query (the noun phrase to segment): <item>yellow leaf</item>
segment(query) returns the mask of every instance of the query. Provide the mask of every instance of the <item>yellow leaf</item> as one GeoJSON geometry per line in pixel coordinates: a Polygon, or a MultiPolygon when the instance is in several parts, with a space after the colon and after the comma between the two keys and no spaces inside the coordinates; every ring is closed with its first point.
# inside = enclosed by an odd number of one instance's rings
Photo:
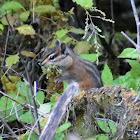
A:
{"type": "Polygon", "coordinates": [[[33,58],[37,55],[35,53],[27,51],[21,51],[21,54],[24,56],[33,58]]]}
{"type": "Polygon", "coordinates": [[[34,35],[35,33],[35,31],[31,25],[23,25],[21,26],[17,28],[16,28],[20,34],[27,35],[34,35]]]}
{"type": "Polygon", "coordinates": [[[17,76],[9,76],[9,79],[6,76],[3,76],[1,77],[1,81],[3,86],[3,89],[6,93],[14,93],[15,94],[17,93],[16,83],[21,80],[20,77],[17,76]],[[9,79],[10,79],[10,80],[9,79]]]}
{"type": "Polygon", "coordinates": [[[92,46],[92,45],[85,41],[80,41],[82,42],[78,42],[75,47],[74,50],[78,55],[83,54],[88,54],[90,49],[92,46]]]}

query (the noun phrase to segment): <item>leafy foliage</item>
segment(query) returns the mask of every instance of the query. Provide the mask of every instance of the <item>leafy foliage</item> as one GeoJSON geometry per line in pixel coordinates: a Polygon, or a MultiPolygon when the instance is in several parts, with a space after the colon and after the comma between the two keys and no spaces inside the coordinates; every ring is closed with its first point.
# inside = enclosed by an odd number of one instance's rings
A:
{"type": "Polygon", "coordinates": [[[97,119],[97,123],[98,125],[104,132],[114,134],[117,130],[116,131],[116,127],[115,123],[110,120],[103,119],[99,119],[98,121],[97,119]]]}
{"type": "MultiPolygon", "coordinates": [[[[0,8],[0,22],[1,20],[0,29],[0,34],[1,36],[4,30],[4,26],[10,25],[13,29],[17,29],[19,34],[23,36],[32,36],[33,38],[37,35],[34,28],[28,22],[34,18],[34,11],[39,24],[44,17],[46,21],[49,20],[51,24],[51,26],[47,25],[43,28],[44,32],[51,31],[51,37],[46,35],[48,40],[52,40],[52,44],[49,45],[49,47],[53,46],[56,39],[59,39],[60,41],[68,44],[72,43],[77,46],[75,46],[74,51],[84,59],[92,62],[97,61],[99,56],[100,56],[99,49],[101,46],[97,36],[104,38],[105,36],[101,35],[102,30],[94,24],[92,20],[92,16],[89,11],[94,11],[99,13],[102,15],[95,17],[113,23],[113,21],[106,18],[105,13],[92,6],[93,6],[93,0],[72,0],[86,10],[86,16],[87,14],[85,31],[81,29],[76,28],[67,26],[68,17],[72,16],[73,12],[73,9],[63,15],[57,8],[59,7],[58,0],[53,0],[54,5],[46,4],[38,5],[32,8],[28,8],[28,12],[19,2],[13,1],[6,1],[0,8]],[[71,33],[83,35],[83,41],[77,41],[68,34],[71,33]],[[89,54],[89,52],[94,45],[97,53],[98,54],[89,54]],[[52,26],[56,27],[55,28],[48,30],[52,26]],[[8,17],[4,17],[5,14],[8,17]]],[[[140,64],[135,60],[127,60],[132,69],[123,76],[120,76],[113,81],[113,76],[110,69],[106,63],[102,72],[102,80],[104,85],[120,85],[129,88],[138,89],[140,85],[140,64]]],[[[28,110],[28,108],[24,108],[20,105],[8,98],[4,96],[0,98],[0,113],[3,118],[7,117],[5,121],[10,122],[14,121],[18,118],[20,121],[30,125],[35,123],[34,117],[35,119],[34,113],[28,110]]],[[[31,92],[29,87],[27,83],[21,81],[22,78],[18,77],[9,77],[9,81],[4,75],[1,80],[3,86],[3,90],[8,93],[8,95],[19,102],[23,104],[28,104],[32,105],[33,103],[31,92]]],[[[37,107],[38,105],[38,113],[46,117],[41,119],[40,123],[42,128],[43,128],[47,121],[48,117],[47,115],[50,114],[56,103],[61,95],[57,93],[51,95],[49,99],[47,99],[47,103],[44,103],[45,98],[44,92],[38,91],[35,96],[37,107]]],[[[100,129],[106,133],[110,133],[114,134],[116,131],[116,127],[114,123],[110,120],[97,120],[97,124],[100,129]]],[[[63,132],[68,130],[71,125],[70,123],[64,123],[59,127],[55,136],[54,140],[64,140],[65,136],[63,132]]],[[[138,57],[137,52],[131,53],[135,50],[131,48],[126,48],[121,54],[118,58],[124,58],[137,59],[138,57]]],[[[6,58],[6,64],[10,67],[16,65],[20,60],[20,55],[16,54],[17,55],[11,55],[6,58]]],[[[35,59],[39,55],[32,52],[23,50],[19,53],[23,56],[30,59],[35,59]]],[[[95,136],[95,139],[103,140],[109,140],[109,134],[100,134],[95,136]]],[[[43,74],[47,74],[47,80],[49,77],[52,73],[52,69],[50,66],[49,70],[42,68],[43,74]]],[[[38,137],[33,133],[30,139],[38,139],[38,137]]],[[[28,139],[29,133],[24,135],[21,139],[28,139]]]]}
{"type": "MultiPolygon", "coordinates": [[[[21,116],[23,114],[23,110],[19,109],[22,107],[20,105],[14,102],[10,99],[9,99],[4,96],[0,98],[0,102],[1,106],[0,107],[0,113],[2,118],[7,117],[6,121],[9,122],[11,122],[17,119],[16,116],[16,112],[18,116],[21,116]]],[[[17,100],[21,103],[24,103],[25,101],[26,100],[21,97],[14,94],[9,94],[11,98],[12,96],[12,98],[17,100]]]]}
{"type": "Polygon", "coordinates": [[[140,84],[139,85],[140,81],[140,77],[139,79],[140,73],[139,68],[140,70],[140,65],[137,61],[133,60],[127,60],[128,62],[131,66],[132,67],[130,71],[128,72],[123,76],[119,76],[119,78],[115,79],[113,83],[115,84],[113,85],[120,85],[127,88],[134,88],[132,89],[137,90],[139,88],[140,84]]]}
{"type": "Polygon", "coordinates": [[[25,8],[19,3],[15,1],[8,1],[4,3],[0,8],[0,16],[3,16],[4,14],[11,13],[13,10],[15,12],[21,9],[25,10],[25,8]]]}

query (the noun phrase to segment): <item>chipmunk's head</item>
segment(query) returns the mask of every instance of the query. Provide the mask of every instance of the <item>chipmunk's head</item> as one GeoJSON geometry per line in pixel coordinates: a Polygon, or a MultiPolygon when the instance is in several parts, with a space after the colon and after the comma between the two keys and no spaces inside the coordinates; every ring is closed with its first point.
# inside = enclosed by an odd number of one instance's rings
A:
{"type": "Polygon", "coordinates": [[[72,61],[72,58],[70,57],[65,43],[63,43],[61,44],[59,40],[57,40],[54,47],[52,48],[47,49],[47,51],[45,51],[43,58],[44,58],[42,64],[43,66],[48,67],[50,65],[56,65],[62,67],[69,67],[67,66],[71,65],[72,61]]]}

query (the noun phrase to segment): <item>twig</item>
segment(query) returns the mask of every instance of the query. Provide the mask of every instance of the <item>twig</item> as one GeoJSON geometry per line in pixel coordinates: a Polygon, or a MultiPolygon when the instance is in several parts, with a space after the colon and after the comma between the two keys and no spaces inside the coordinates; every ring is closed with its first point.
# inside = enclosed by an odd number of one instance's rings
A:
{"type": "MultiPolygon", "coordinates": [[[[113,0],[111,0],[111,18],[114,22],[114,9],[113,0]]],[[[115,26],[113,22],[112,24],[112,31],[113,29],[112,34],[115,34],[115,26]]]]}
{"type": "Polygon", "coordinates": [[[140,21],[137,25],[137,43],[139,47],[140,45],[140,21]]]}
{"type": "Polygon", "coordinates": [[[134,45],[137,50],[137,44],[130,38],[122,31],[121,30],[121,34],[129,41],[134,45]]]}
{"type": "Polygon", "coordinates": [[[137,25],[139,22],[139,18],[137,13],[135,4],[134,0],[131,0],[131,4],[133,11],[136,23],[137,25]]]}
{"type": "Polygon", "coordinates": [[[41,134],[41,130],[40,126],[39,121],[37,121],[38,119],[38,115],[37,106],[35,100],[35,98],[32,85],[31,82],[28,71],[27,70],[26,66],[25,65],[25,69],[28,81],[28,85],[30,89],[32,97],[34,108],[35,118],[37,122],[37,124],[38,132],[39,136],[41,134]]]}
{"type": "Polygon", "coordinates": [[[28,140],[32,139],[31,138],[31,136],[37,124],[41,117],[40,115],[37,121],[36,119],[36,121],[31,130],[29,135],[28,140]]]}
{"type": "Polygon", "coordinates": [[[3,60],[2,65],[3,67],[5,65],[5,61],[6,53],[8,42],[9,35],[10,29],[9,30],[10,27],[8,25],[8,29],[6,39],[5,48],[3,60]]]}
{"type": "Polygon", "coordinates": [[[0,119],[1,121],[7,129],[12,135],[16,140],[20,140],[18,138],[12,130],[4,119],[0,116],[0,119]]]}
{"type": "Polygon", "coordinates": [[[19,104],[29,109],[27,106],[19,102],[8,95],[0,90],[0,93],[6,97],[19,104]]]}
{"type": "Polygon", "coordinates": [[[33,0],[33,23],[35,19],[35,0],[33,0]]]}
{"type": "MultiPolygon", "coordinates": [[[[28,109],[30,109],[30,107],[26,106],[26,105],[19,102],[8,95],[0,90],[0,93],[4,96],[19,104],[24,107],[28,109]]],[[[32,111],[34,111],[34,108],[31,108],[32,111]]]]}

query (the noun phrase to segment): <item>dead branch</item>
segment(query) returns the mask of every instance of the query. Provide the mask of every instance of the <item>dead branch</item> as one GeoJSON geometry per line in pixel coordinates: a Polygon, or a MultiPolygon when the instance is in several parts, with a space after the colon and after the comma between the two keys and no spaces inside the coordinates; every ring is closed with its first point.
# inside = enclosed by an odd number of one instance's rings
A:
{"type": "Polygon", "coordinates": [[[60,98],[55,107],[48,120],[47,123],[44,128],[39,139],[40,140],[52,140],[60,123],[61,122],[66,111],[68,105],[71,101],[74,94],[75,93],[76,93],[78,88],[78,84],[76,83],[69,85],[67,89],[65,90],[63,94],[60,98]]]}
{"type": "MultiPolygon", "coordinates": [[[[96,127],[96,120],[111,120],[116,124],[116,128],[117,130],[115,134],[110,134],[111,139],[116,137],[119,139],[123,139],[126,134],[128,129],[134,131],[132,130],[136,130],[139,131],[140,117],[139,115],[140,111],[139,107],[140,105],[140,101],[134,102],[135,98],[137,97],[134,91],[125,88],[113,86],[111,87],[103,87],[98,89],[94,88],[86,92],[82,92],[77,96],[73,99],[73,106],[75,111],[78,111],[78,115],[80,115],[80,118],[83,117],[84,123],[83,121],[85,127],[87,125],[88,130],[87,131],[91,130],[92,134],[96,135],[98,133],[96,129],[92,129],[96,127]],[[100,117],[103,116],[105,117],[100,117]]],[[[52,140],[59,125],[62,120],[64,115],[66,111],[67,106],[70,102],[72,99],[72,94],[76,87],[74,86],[70,86],[64,93],[59,100],[54,110],[51,114],[48,121],[41,134],[40,139],[41,140],[52,140]]],[[[75,132],[74,127],[70,129],[75,132]]],[[[73,123],[72,126],[74,125],[73,123]]]]}

